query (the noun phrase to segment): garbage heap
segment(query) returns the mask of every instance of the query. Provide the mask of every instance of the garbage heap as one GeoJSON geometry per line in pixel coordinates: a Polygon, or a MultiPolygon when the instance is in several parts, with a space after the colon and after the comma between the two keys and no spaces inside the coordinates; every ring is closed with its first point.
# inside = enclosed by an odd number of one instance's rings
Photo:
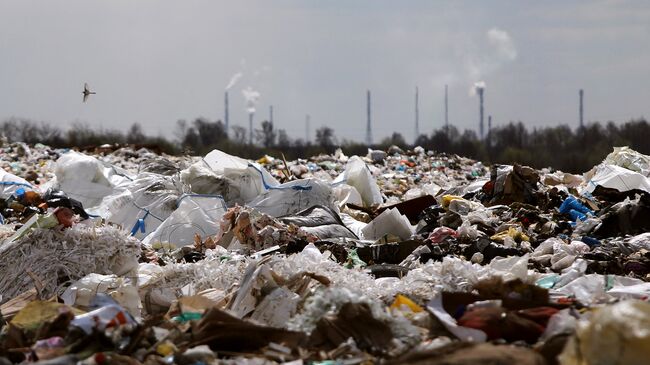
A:
{"type": "Polygon", "coordinates": [[[0,169],[0,363],[75,364],[403,364],[643,364],[650,355],[650,158],[625,147],[617,148],[598,165],[581,176],[549,169],[537,170],[522,165],[486,165],[459,156],[434,153],[419,147],[407,152],[393,146],[386,151],[370,150],[367,156],[324,155],[288,162],[267,155],[253,162],[215,150],[202,157],[172,157],[143,150],[105,146],[86,153],[18,143],[1,147],[0,169]]]}

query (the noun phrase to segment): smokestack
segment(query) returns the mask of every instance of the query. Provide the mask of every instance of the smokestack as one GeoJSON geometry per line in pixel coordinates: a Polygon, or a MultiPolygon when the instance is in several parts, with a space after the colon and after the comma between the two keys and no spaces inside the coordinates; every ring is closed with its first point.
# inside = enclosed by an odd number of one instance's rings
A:
{"type": "Polygon", "coordinates": [[[229,133],[229,106],[228,95],[228,91],[226,91],[224,97],[224,119],[226,134],[228,137],[229,133]]]}
{"type": "Polygon", "coordinates": [[[366,139],[366,143],[368,146],[372,145],[372,140],[371,119],[371,94],[370,90],[367,90],[367,120],[366,139]]]}
{"type": "Polygon", "coordinates": [[[249,145],[252,145],[253,143],[253,117],[254,113],[249,113],[249,145]]]}
{"type": "Polygon", "coordinates": [[[417,86],[416,85],[415,94],[415,134],[414,141],[418,139],[419,133],[419,90],[417,86]]]}
{"type": "Polygon", "coordinates": [[[445,100],[444,98],[445,106],[445,127],[448,134],[449,129],[448,110],[448,85],[445,85],[445,100]]]}
{"type": "Polygon", "coordinates": [[[273,123],[273,107],[272,104],[269,108],[269,113],[270,113],[269,117],[269,121],[272,125],[273,123]]]}
{"type": "Polygon", "coordinates": [[[484,136],[484,88],[480,87],[481,88],[477,88],[477,90],[479,97],[479,131],[480,139],[483,140],[484,136]]]}
{"type": "Polygon", "coordinates": [[[490,114],[488,117],[488,136],[490,135],[492,127],[492,117],[490,114]]]}
{"type": "Polygon", "coordinates": [[[310,139],[310,115],[308,114],[306,115],[305,124],[305,142],[308,143],[309,143],[310,139]]]}
{"type": "Polygon", "coordinates": [[[487,139],[487,143],[488,147],[491,147],[491,137],[492,121],[492,117],[490,114],[488,117],[488,124],[487,139]]]}
{"type": "Polygon", "coordinates": [[[584,108],[583,110],[584,104],[583,105],[584,94],[583,89],[580,89],[579,92],[579,124],[580,128],[583,128],[584,126],[584,122],[583,118],[584,114],[584,108]]]}

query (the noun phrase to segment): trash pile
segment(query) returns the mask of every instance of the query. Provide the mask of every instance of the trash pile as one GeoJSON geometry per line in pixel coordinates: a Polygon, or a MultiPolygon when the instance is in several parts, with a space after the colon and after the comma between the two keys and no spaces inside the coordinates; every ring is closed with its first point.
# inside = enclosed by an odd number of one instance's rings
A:
{"type": "Polygon", "coordinates": [[[394,146],[385,151],[370,150],[366,156],[346,156],[342,151],[289,162],[266,155],[254,162],[215,150],[201,157],[159,155],[148,150],[103,146],[87,153],[14,143],[0,148],[0,364],[332,364],[642,364],[650,354],[650,158],[626,147],[617,148],[584,176],[518,165],[486,165],[470,159],[427,151],[420,147],[407,151],[394,146]]]}

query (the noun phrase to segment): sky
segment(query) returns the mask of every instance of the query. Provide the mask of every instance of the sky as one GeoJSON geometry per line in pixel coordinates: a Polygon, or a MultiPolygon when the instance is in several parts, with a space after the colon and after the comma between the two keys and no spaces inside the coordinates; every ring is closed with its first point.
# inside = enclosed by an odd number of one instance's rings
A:
{"type": "Polygon", "coordinates": [[[292,138],[305,138],[305,115],[310,114],[312,134],[321,125],[333,128],[338,139],[364,140],[366,125],[366,90],[371,90],[373,134],[375,142],[397,130],[410,142],[415,136],[414,88],[419,87],[420,133],[428,133],[444,124],[444,86],[449,85],[449,123],[461,129],[478,129],[478,97],[472,92],[474,83],[485,82],[485,114],[493,116],[493,126],[519,120],[532,127],[578,123],[578,89],[585,89],[585,121],[624,121],[650,115],[650,1],[613,0],[573,1],[426,1],[336,0],[326,1],[109,0],[0,0],[0,121],[13,116],[49,122],[66,128],[77,121],[106,129],[125,129],[138,121],[148,134],[172,137],[177,120],[204,117],[211,120],[224,119],[223,94],[230,81],[236,81],[229,90],[231,125],[248,126],[248,111],[254,109],[256,123],[268,118],[270,104],[274,107],[275,128],[285,129],[292,138]],[[98,93],[82,103],[83,82],[98,93]]]}

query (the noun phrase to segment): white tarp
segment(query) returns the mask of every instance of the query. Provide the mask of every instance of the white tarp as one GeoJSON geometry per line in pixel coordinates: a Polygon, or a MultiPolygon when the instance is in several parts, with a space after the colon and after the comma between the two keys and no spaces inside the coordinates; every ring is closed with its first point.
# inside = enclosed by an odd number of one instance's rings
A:
{"type": "Polygon", "coordinates": [[[641,174],[619,166],[613,165],[599,165],[592,170],[585,178],[587,182],[583,190],[583,193],[592,193],[598,185],[607,188],[612,188],[622,192],[638,189],[643,191],[650,192],[650,179],[641,174]]]}

